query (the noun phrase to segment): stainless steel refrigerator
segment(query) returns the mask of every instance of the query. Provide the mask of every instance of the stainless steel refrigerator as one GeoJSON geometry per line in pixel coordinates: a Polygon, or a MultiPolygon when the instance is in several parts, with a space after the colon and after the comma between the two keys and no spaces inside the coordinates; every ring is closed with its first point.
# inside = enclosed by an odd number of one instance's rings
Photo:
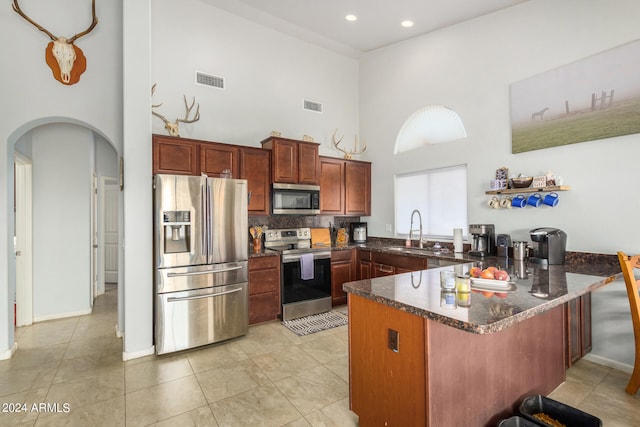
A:
{"type": "Polygon", "coordinates": [[[154,290],[155,344],[156,354],[162,354],[213,343],[244,335],[248,329],[248,257],[247,180],[159,174],[154,176],[154,290]]]}

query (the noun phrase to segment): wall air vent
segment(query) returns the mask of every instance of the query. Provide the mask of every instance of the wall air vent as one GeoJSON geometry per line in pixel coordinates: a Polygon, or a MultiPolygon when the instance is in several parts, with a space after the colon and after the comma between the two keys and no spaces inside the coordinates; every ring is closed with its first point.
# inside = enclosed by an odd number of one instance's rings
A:
{"type": "Polygon", "coordinates": [[[222,89],[226,88],[225,87],[224,77],[217,76],[196,71],[196,84],[217,88],[222,89]]]}
{"type": "Polygon", "coordinates": [[[303,100],[303,109],[315,112],[322,113],[323,107],[321,103],[313,101],[308,100],[304,99],[306,100],[303,100]]]}

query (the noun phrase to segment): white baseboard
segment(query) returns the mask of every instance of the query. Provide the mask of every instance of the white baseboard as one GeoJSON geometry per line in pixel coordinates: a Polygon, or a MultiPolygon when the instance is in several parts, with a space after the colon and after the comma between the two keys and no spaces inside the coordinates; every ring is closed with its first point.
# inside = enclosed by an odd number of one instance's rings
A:
{"type": "Polygon", "coordinates": [[[89,309],[74,312],[70,312],[57,314],[53,315],[49,315],[34,317],[34,322],[38,322],[52,320],[61,319],[71,317],[86,315],[91,314],[92,311],[90,307],[89,309]]]}
{"type": "Polygon", "coordinates": [[[155,353],[155,346],[152,346],[146,349],[134,352],[123,352],[122,355],[122,361],[126,361],[147,356],[156,354],[155,353]]]}
{"type": "Polygon", "coordinates": [[[623,372],[631,374],[633,370],[633,366],[599,356],[589,353],[583,357],[584,359],[589,361],[619,370],[623,372]]]}
{"type": "Polygon", "coordinates": [[[10,359],[17,349],[17,342],[14,342],[13,347],[1,353],[0,354],[0,360],[5,360],[10,359]]]}

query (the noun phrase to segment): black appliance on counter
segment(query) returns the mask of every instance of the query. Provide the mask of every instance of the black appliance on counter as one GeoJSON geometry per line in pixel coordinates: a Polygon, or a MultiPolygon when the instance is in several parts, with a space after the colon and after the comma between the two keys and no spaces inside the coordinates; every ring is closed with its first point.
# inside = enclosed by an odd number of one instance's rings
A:
{"type": "Polygon", "coordinates": [[[349,233],[350,241],[356,243],[367,243],[367,222],[353,222],[349,224],[349,233]]]}
{"type": "Polygon", "coordinates": [[[565,258],[567,234],[560,229],[548,227],[541,227],[529,231],[533,245],[533,256],[528,259],[531,263],[554,265],[564,264],[565,258]]]}

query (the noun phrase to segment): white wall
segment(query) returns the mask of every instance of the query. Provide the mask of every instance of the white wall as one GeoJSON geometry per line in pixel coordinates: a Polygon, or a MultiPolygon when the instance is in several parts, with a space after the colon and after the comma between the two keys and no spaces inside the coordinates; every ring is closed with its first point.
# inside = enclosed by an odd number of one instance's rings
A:
{"type": "MultiPolygon", "coordinates": [[[[398,173],[467,163],[469,180],[468,215],[469,223],[494,223],[497,233],[509,233],[514,240],[529,240],[528,230],[540,226],[559,227],[568,233],[567,250],[612,254],[619,250],[640,254],[640,230],[627,224],[640,207],[640,198],[633,196],[632,183],[638,182],[640,171],[635,164],[640,153],[639,134],[511,155],[509,95],[510,84],[640,38],[640,30],[636,18],[640,13],[640,3],[634,0],[601,1],[597,0],[533,0],[526,3],[418,38],[367,54],[361,62],[360,85],[360,131],[369,144],[367,159],[373,161],[372,182],[372,216],[368,218],[370,235],[391,236],[384,228],[384,224],[393,224],[393,175],[398,173]],[[486,192],[497,168],[507,166],[512,172],[538,176],[549,169],[562,177],[573,190],[560,193],[560,204],[552,209],[494,210],[488,208],[486,192]],[[395,156],[392,152],[397,132],[410,114],[428,104],[442,104],[458,112],[466,127],[468,138],[462,141],[432,146],[395,156]],[[599,202],[603,194],[607,200],[624,202],[599,202]]],[[[603,335],[610,328],[623,328],[631,344],[630,322],[603,327],[603,335]]],[[[618,294],[618,301],[611,305],[612,309],[623,304],[618,294]]],[[[596,314],[594,324],[605,321],[596,314]]],[[[593,304],[600,304],[596,292],[593,304]]],[[[601,338],[594,333],[594,343],[601,338]]]]}
{"type": "Polygon", "coordinates": [[[38,127],[32,131],[33,200],[33,313],[35,322],[52,318],[90,313],[90,288],[91,284],[90,267],[91,241],[90,225],[91,215],[91,161],[94,139],[92,131],[79,126],[66,124],[54,124],[38,127]]]}
{"type": "MultiPolygon", "coordinates": [[[[322,144],[320,148],[321,154],[340,155],[331,145],[331,135],[339,127],[338,135],[345,135],[344,144],[351,144],[358,127],[358,64],[356,60],[339,55],[251,22],[196,0],[175,1],[169,0],[155,0],[152,4],[152,81],[158,83],[153,103],[164,102],[158,111],[170,120],[184,116],[183,94],[190,102],[194,95],[200,104],[201,120],[191,125],[180,124],[181,136],[242,145],[256,146],[274,130],[281,131],[283,137],[301,139],[306,133],[322,144]],[[195,84],[195,70],[225,78],[226,88],[222,90],[195,84]],[[307,111],[302,108],[303,98],[322,103],[325,111],[321,114],[307,111]]],[[[153,132],[164,134],[163,123],[159,118],[153,117],[153,132]]]]}
{"type": "MultiPolygon", "coordinates": [[[[13,332],[13,294],[15,290],[15,258],[12,245],[13,225],[13,159],[14,143],[28,131],[42,124],[60,122],[80,124],[101,135],[120,151],[122,146],[122,19],[122,0],[105,2],[97,2],[96,6],[99,23],[93,31],[76,42],[87,58],[87,71],[80,77],[80,82],[72,86],[65,86],[54,79],[44,59],[45,47],[49,41],[48,37],[15,13],[6,4],[0,16],[0,37],[11,42],[3,44],[3,53],[0,57],[0,67],[2,74],[0,85],[4,107],[0,124],[0,207],[0,271],[0,358],[8,356],[14,343],[13,332]]],[[[87,28],[91,21],[90,3],[76,0],[58,0],[54,2],[32,2],[22,5],[24,11],[36,21],[53,32],[65,36],[70,36],[87,28]]]]}

